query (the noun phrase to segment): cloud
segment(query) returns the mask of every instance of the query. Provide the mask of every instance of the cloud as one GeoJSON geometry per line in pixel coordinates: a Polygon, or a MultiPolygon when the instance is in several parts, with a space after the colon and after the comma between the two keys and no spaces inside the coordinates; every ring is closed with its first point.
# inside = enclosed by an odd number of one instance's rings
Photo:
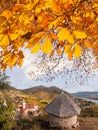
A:
{"type": "Polygon", "coordinates": [[[24,67],[26,75],[33,80],[42,80],[48,82],[49,80],[49,82],[53,80],[57,77],[60,76],[61,78],[66,77],[65,80],[67,83],[70,80],[74,82],[81,82],[81,84],[84,80],[86,81],[91,75],[91,77],[97,74],[98,72],[98,70],[95,72],[93,68],[94,68],[96,64],[96,60],[95,59],[92,55],[91,51],[90,50],[84,55],[77,59],[74,58],[73,60],[68,60],[67,55],[60,56],[56,55],[50,58],[49,55],[46,55],[40,52],[33,55],[32,54],[31,55],[29,50],[25,50],[25,55],[24,64],[23,68],[24,67]]]}
{"type": "MultiPolygon", "coordinates": [[[[96,76],[92,78],[92,77],[88,79],[84,77],[85,83],[81,85],[79,81],[82,81],[79,74],[82,69],[83,66],[80,66],[78,72],[73,69],[75,68],[73,68],[75,61],[74,63],[71,59],[70,62],[65,55],[61,58],[60,59],[57,57],[52,57],[50,60],[48,56],[44,55],[41,54],[43,53],[39,53],[32,55],[29,50],[25,50],[24,52],[25,56],[24,63],[22,68],[16,67],[13,68],[11,72],[8,68],[7,70],[7,74],[11,77],[10,79],[14,87],[22,89],[40,85],[44,85],[49,87],[52,86],[56,86],[70,92],[83,91],[98,91],[98,69],[96,72],[96,76]],[[31,76],[27,73],[31,73],[32,74],[31,76]],[[78,76],[78,80],[77,78],[78,76]]],[[[89,58],[90,58],[90,62],[95,62],[94,58],[90,57],[89,57],[88,60],[89,62],[89,58]]],[[[77,59],[76,62],[79,62],[77,59]]],[[[89,63],[88,66],[89,67],[90,67],[89,63]]],[[[83,76],[83,72],[81,72],[82,74],[83,76]]],[[[87,60],[86,63],[87,65],[87,60]]]]}

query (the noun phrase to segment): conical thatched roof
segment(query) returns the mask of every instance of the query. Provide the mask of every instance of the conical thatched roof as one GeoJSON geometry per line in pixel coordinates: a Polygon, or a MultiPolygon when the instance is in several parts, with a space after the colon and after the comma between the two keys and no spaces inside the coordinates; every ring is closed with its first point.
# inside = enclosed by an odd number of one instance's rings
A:
{"type": "Polygon", "coordinates": [[[50,103],[45,109],[45,111],[53,115],[60,117],[71,117],[77,115],[81,114],[80,113],[80,108],[76,105],[78,104],[76,104],[71,100],[69,96],[64,94],[64,92],[63,92],[54,100],[52,100],[54,101],[50,103]]]}

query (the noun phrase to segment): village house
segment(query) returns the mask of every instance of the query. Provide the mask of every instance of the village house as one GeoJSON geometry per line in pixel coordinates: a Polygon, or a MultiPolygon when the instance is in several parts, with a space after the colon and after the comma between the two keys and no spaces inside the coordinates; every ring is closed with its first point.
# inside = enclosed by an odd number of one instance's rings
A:
{"type": "Polygon", "coordinates": [[[45,112],[49,113],[48,114],[48,119],[47,119],[49,122],[52,128],[53,127],[59,127],[68,128],[72,128],[72,127],[74,128],[79,124],[77,120],[77,117],[80,113],[80,108],[69,98],[71,97],[67,95],[63,92],[55,99],[45,108],[45,112]]]}
{"type": "Polygon", "coordinates": [[[25,118],[31,116],[38,116],[39,112],[39,109],[37,104],[32,103],[28,103],[24,100],[23,99],[22,103],[20,103],[16,109],[17,116],[21,116],[25,118]]]}
{"type": "Polygon", "coordinates": [[[39,109],[37,104],[30,103],[26,103],[25,100],[22,105],[24,114],[24,116],[28,116],[32,115],[33,116],[37,116],[38,112],[38,108],[39,109]]]}

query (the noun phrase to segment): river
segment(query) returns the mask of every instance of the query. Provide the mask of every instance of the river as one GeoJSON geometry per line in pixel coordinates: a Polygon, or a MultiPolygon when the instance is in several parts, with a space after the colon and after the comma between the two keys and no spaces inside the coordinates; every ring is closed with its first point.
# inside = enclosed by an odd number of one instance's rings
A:
{"type": "Polygon", "coordinates": [[[98,104],[98,100],[86,98],[82,97],[77,97],[80,99],[82,99],[86,101],[90,101],[94,103],[98,104]]]}

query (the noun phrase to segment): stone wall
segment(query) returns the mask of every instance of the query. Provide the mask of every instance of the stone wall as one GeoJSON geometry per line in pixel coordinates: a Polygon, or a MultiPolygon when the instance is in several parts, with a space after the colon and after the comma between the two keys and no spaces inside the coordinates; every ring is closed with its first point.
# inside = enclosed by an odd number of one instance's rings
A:
{"type": "Polygon", "coordinates": [[[51,115],[49,115],[48,120],[51,126],[54,127],[59,127],[70,128],[76,124],[77,122],[77,116],[75,116],[68,118],[61,118],[51,115]]]}

